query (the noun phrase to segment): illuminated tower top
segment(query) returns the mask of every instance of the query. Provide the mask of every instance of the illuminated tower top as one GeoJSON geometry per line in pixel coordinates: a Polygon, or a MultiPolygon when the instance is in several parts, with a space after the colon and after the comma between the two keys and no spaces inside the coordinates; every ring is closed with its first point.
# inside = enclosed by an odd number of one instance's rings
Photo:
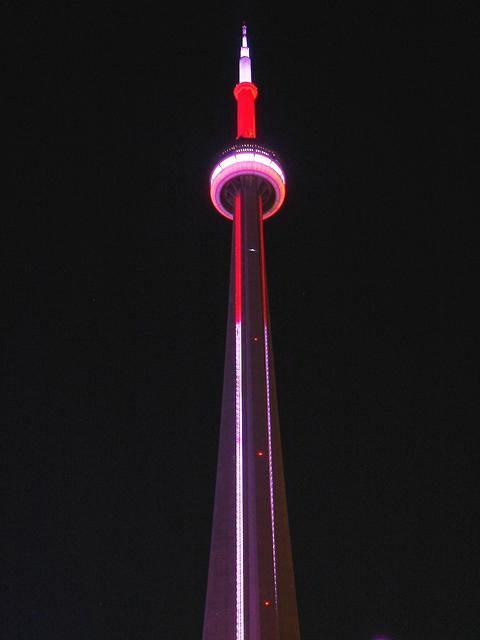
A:
{"type": "Polygon", "coordinates": [[[237,139],[242,138],[256,138],[255,113],[255,100],[258,94],[258,90],[255,84],[252,83],[252,78],[251,61],[247,38],[247,27],[243,23],[242,30],[242,44],[240,49],[239,66],[239,81],[234,90],[234,94],[237,101],[237,139]]]}
{"type": "Polygon", "coordinates": [[[247,37],[247,27],[243,23],[239,62],[239,80],[233,91],[237,104],[237,128],[236,143],[227,148],[220,156],[210,176],[210,193],[212,201],[217,211],[230,220],[233,220],[234,206],[234,197],[237,187],[237,178],[243,175],[257,176],[258,182],[258,191],[262,200],[262,218],[267,219],[278,211],[285,199],[285,176],[276,154],[270,149],[256,142],[255,100],[258,94],[258,88],[252,81],[252,64],[247,37]]]}
{"type": "Polygon", "coordinates": [[[251,63],[249,50],[247,38],[247,29],[246,24],[243,24],[242,29],[242,45],[240,50],[239,71],[239,82],[252,82],[251,67],[251,63]]]}

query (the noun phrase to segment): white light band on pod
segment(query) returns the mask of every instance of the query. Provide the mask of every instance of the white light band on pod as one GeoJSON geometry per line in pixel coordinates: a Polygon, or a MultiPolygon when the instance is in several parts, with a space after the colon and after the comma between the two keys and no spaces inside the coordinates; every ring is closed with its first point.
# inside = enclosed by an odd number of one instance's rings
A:
{"type": "Polygon", "coordinates": [[[213,203],[218,212],[231,221],[233,216],[222,203],[220,198],[223,187],[231,180],[237,176],[244,175],[257,175],[264,178],[273,188],[275,196],[272,206],[264,211],[263,219],[267,219],[278,211],[285,198],[285,176],[280,166],[276,161],[264,154],[252,152],[234,152],[218,162],[211,174],[210,183],[210,194],[213,203]]]}

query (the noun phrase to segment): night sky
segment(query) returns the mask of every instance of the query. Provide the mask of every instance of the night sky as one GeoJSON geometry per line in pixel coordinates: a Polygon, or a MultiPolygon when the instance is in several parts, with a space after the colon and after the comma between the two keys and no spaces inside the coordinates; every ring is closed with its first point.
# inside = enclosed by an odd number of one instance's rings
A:
{"type": "Polygon", "coordinates": [[[235,129],[234,87],[242,18],[248,20],[254,79],[260,88],[257,103],[258,138],[279,152],[288,179],[284,208],[265,226],[270,305],[288,500],[302,640],[369,640],[381,635],[392,640],[476,640],[480,637],[478,531],[473,525],[478,499],[474,460],[478,379],[472,376],[475,327],[466,299],[479,296],[467,283],[478,243],[461,222],[460,210],[445,205],[441,184],[451,179],[462,185],[462,150],[469,114],[456,121],[448,116],[448,90],[464,70],[442,65],[458,43],[448,35],[450,19],[470,21],[467,10],[444,16],[444,27],[402,5],[331,2],[320,4],[318,18],[309,6],[240,2],[193,8],[180,2],[162,10],[162,3],[37,4],[3,20],[8,37],[7,127],[14,141],[4,146],[10,184],[2,217],[3,269],[3,331],[2,454],[6,470],[0,639],[12,640],[200,640],[206,584],[223,373],[231,228],[209,202],[208,178],[216,154],[233,140],[235,129]],[[441,78],[445,90],[434,104],[431,85],[441,78]],[[454,169],[448,170],[442,159],[453,155],[454,169]]]}

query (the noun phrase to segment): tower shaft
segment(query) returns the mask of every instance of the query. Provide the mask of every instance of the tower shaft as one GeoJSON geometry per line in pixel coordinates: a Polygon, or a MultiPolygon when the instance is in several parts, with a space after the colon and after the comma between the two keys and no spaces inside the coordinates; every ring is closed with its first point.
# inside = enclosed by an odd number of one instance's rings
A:
{"type": "Polygon", "coordinates": [[[262,180],[254,175],[241,175],[235,180],[233,197],[234,203],[231,272],[221,424],[213,525],[203,640],[299,640],[299,633],[284,481],[270,330],[263,235],[262,180]]]}
{"type": "Polygon", "coordinates": [[[279,211],[285,196],[285,176],[276,154],[256,141],[255,102],[257,87],[252,83],[251,64],[246,25],[243,25],[239,65],[239,81],[234,90],[237,106],[237,141],[220,155],[210,177],[210,195],[217,212],[233,222],[232,250],[223,393],[216,486],[203,640],[300,640],[284,480],[269,318],[263,231],[264,221],[279,211]]]}

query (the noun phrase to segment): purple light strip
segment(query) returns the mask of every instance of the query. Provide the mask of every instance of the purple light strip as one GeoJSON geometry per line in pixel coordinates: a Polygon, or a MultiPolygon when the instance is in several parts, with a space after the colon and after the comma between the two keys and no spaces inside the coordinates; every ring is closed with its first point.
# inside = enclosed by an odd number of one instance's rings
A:
{"type": "Polygon", "coordinates": [[[243,531],[244,527],[243,500],[243,430],[242,407],[242,336],[241,323],[237,321],[236,326],[236,587],[237,619],[236,618],[237,631],[236,640],[244,640],[244,548],[243,531]]]}
{"type": "Polygon", "coordinates": [[[270,389],[269,353],[268,346],[268,329],[266,324],[264,324],[264,338],[265,360],[266,397],[267,411],[268,456],[269,460],[269,477],[270,499],[271,522],[272,534],[272,553],[274,581],[275,605],[278,611],[277,567],[276,558],[275,514],[274,503],[273,469],[272,448],[272,435],[271,412],[270,389]]]}
{"type": "Polygon", "coordinates": [[[236,450],[235,454],[236,462],[236,547],[236,640],[244,640],[244,521],[243,488],[243,408],[242,351],[242,267],[241,244],[241,205],[240,196],[238,193],[235,200],[234,234],[235,284],[235,432],[236,450]]]}

